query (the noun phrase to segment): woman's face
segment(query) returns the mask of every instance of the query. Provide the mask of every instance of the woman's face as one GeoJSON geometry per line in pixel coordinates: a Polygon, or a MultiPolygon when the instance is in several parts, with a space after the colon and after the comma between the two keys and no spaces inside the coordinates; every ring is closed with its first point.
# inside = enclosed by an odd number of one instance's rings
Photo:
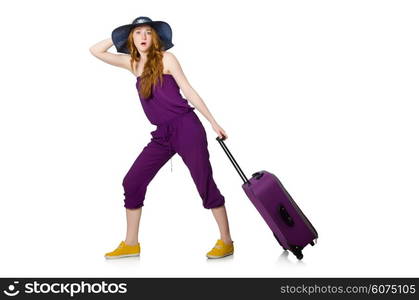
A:
{"type": "Polygon", "coordinates": [[[133,29],[133,37],[134,43],[138,50],[142,52],[146,52],[149,48],[151,46],[152,40],[152,36],[151,27],[148,25],[143,25],[137,27],[133,29]]]}

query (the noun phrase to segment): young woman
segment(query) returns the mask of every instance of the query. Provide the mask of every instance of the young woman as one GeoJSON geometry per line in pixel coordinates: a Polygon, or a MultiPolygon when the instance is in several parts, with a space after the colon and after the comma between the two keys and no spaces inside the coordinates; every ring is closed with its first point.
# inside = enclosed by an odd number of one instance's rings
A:
{"type": "Polygon", "coordinates": [[[188,168],[201,198],[204,208],[211,209],[219,228],[220,237],[213,248],[206,254],[208,258],[220,258],[233,254],[234,250],[233,242],[230,235],[224,197],[219,191],[213,178],[207,145],[207,141],[205,129],[194,111],[196,107],[210,123],[217,135],[226,139],[227,135],[214,119],[203,101],[187,80],[175,55],[166,51],[173,46],[171,27],[164,21],[153,21],[147,17],[138,17],[130,24],[120,26],[112,31],[112,39],[106,39],[92,46],[89,51],[99,59],[109,64],[127,69],[136,77],[136,84],[141,104],[149,121],[158,127],[151,134],[152,138],[139,155],[126,175],[123,180],[127,225],[126,237],[114,251],[105,254],[106,258],[118,258],[130,256],[140,256],[140,245],[138,241],[138,232],[140,219],[147,186],[159,170],[174,154],[178,153],[188,168]],[[115,54],[106,52],[113,44],[121,54],[115,54]],[[187,100],[180,95],[179,88],[181,89],[187,100]],[[188,99],[195,107],[188,106],[188,99]]]}

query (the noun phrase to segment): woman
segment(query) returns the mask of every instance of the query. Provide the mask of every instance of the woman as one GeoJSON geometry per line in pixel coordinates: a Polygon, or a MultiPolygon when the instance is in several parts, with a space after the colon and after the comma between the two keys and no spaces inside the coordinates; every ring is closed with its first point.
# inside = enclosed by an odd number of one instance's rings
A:
{"type": "Polygon", "coordinates": [[[227,138],[225,131],[219,126],[200,97],[189,84],[175,55],[166,51],[173,46],[171,27],[166,22],[154,21],[147,17],[138,17],[132,23],[118,27],[112,31],[112,39],[106,39],[92,46],[89,50],[94,56],[107,63],[129,70],[136,78],[136,84],[141,104],[149,121],[158,127],[151,134],[152,138],[142,151],[124,178],[123,182],[127,223],[126,237],[114,251],[106,253],[105,257],[109,259],[131,256],[139,256],[141,248],[138,239],[138,232],[143,203],[147,187],[160,168],[176,153],[180,155],[187,166],[202,199],[204,208],[211,209],[220,230],[220,237],[213,248],[206,254],[208,258],[220,258],[233,254],[234,246],[230,235],[227,215],[224,204],[224,197],[218,189],[214,181],[207,146],[206,132],[200,120],[193,110],[197,108],[201,113],[211,124],[213,129],[219,137],[227,138]],[[118,51],[125,54],[113,54],[106,51],[114,44],[118,51]],[[181,96],[179,87],[185,96],[195,107],[189,106],[188,101],[181,96]]]}

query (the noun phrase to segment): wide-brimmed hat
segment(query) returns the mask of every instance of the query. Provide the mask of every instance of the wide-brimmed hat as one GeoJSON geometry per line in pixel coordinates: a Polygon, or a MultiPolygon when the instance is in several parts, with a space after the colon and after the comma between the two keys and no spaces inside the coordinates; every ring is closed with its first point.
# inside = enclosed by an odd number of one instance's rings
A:
{"type": "Polygon", "coordinates": [[[163,44],[164,50],[167,50],[174,46],[172,42],[172,32],[171,28],[169,24],[163,21],[153,21],[149,18],[144,16],[140,16],[135,19],[131,24],[123,25],[118,27],[113,30],[111,35],[113,43],[117,50],[117,52],[120,52],[128,54],[130,53],[127,46],[127,41],[130,31],[137,26],[145,24],[150,25],[154,29],[155,29],[163,44]]]}

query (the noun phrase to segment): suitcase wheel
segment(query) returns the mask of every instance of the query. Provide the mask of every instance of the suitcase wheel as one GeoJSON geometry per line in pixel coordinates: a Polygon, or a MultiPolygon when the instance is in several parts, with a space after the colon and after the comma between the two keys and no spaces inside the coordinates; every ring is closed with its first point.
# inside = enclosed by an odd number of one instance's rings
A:
{"type": "Polygon", "coordinates": [[[299,253],[294,253],[294,254],[297,258],[297,259],[301,260],[303,258],[303,254],[301,252],[299,253]]]}
{"type": "Polygon", "coordinates": [[[303,257],[302,251],[301,247],[293,245],[292,244],[290,251],[291,249],[291,251],[297,258],[297,259],[301,260],[303,257]]]}

